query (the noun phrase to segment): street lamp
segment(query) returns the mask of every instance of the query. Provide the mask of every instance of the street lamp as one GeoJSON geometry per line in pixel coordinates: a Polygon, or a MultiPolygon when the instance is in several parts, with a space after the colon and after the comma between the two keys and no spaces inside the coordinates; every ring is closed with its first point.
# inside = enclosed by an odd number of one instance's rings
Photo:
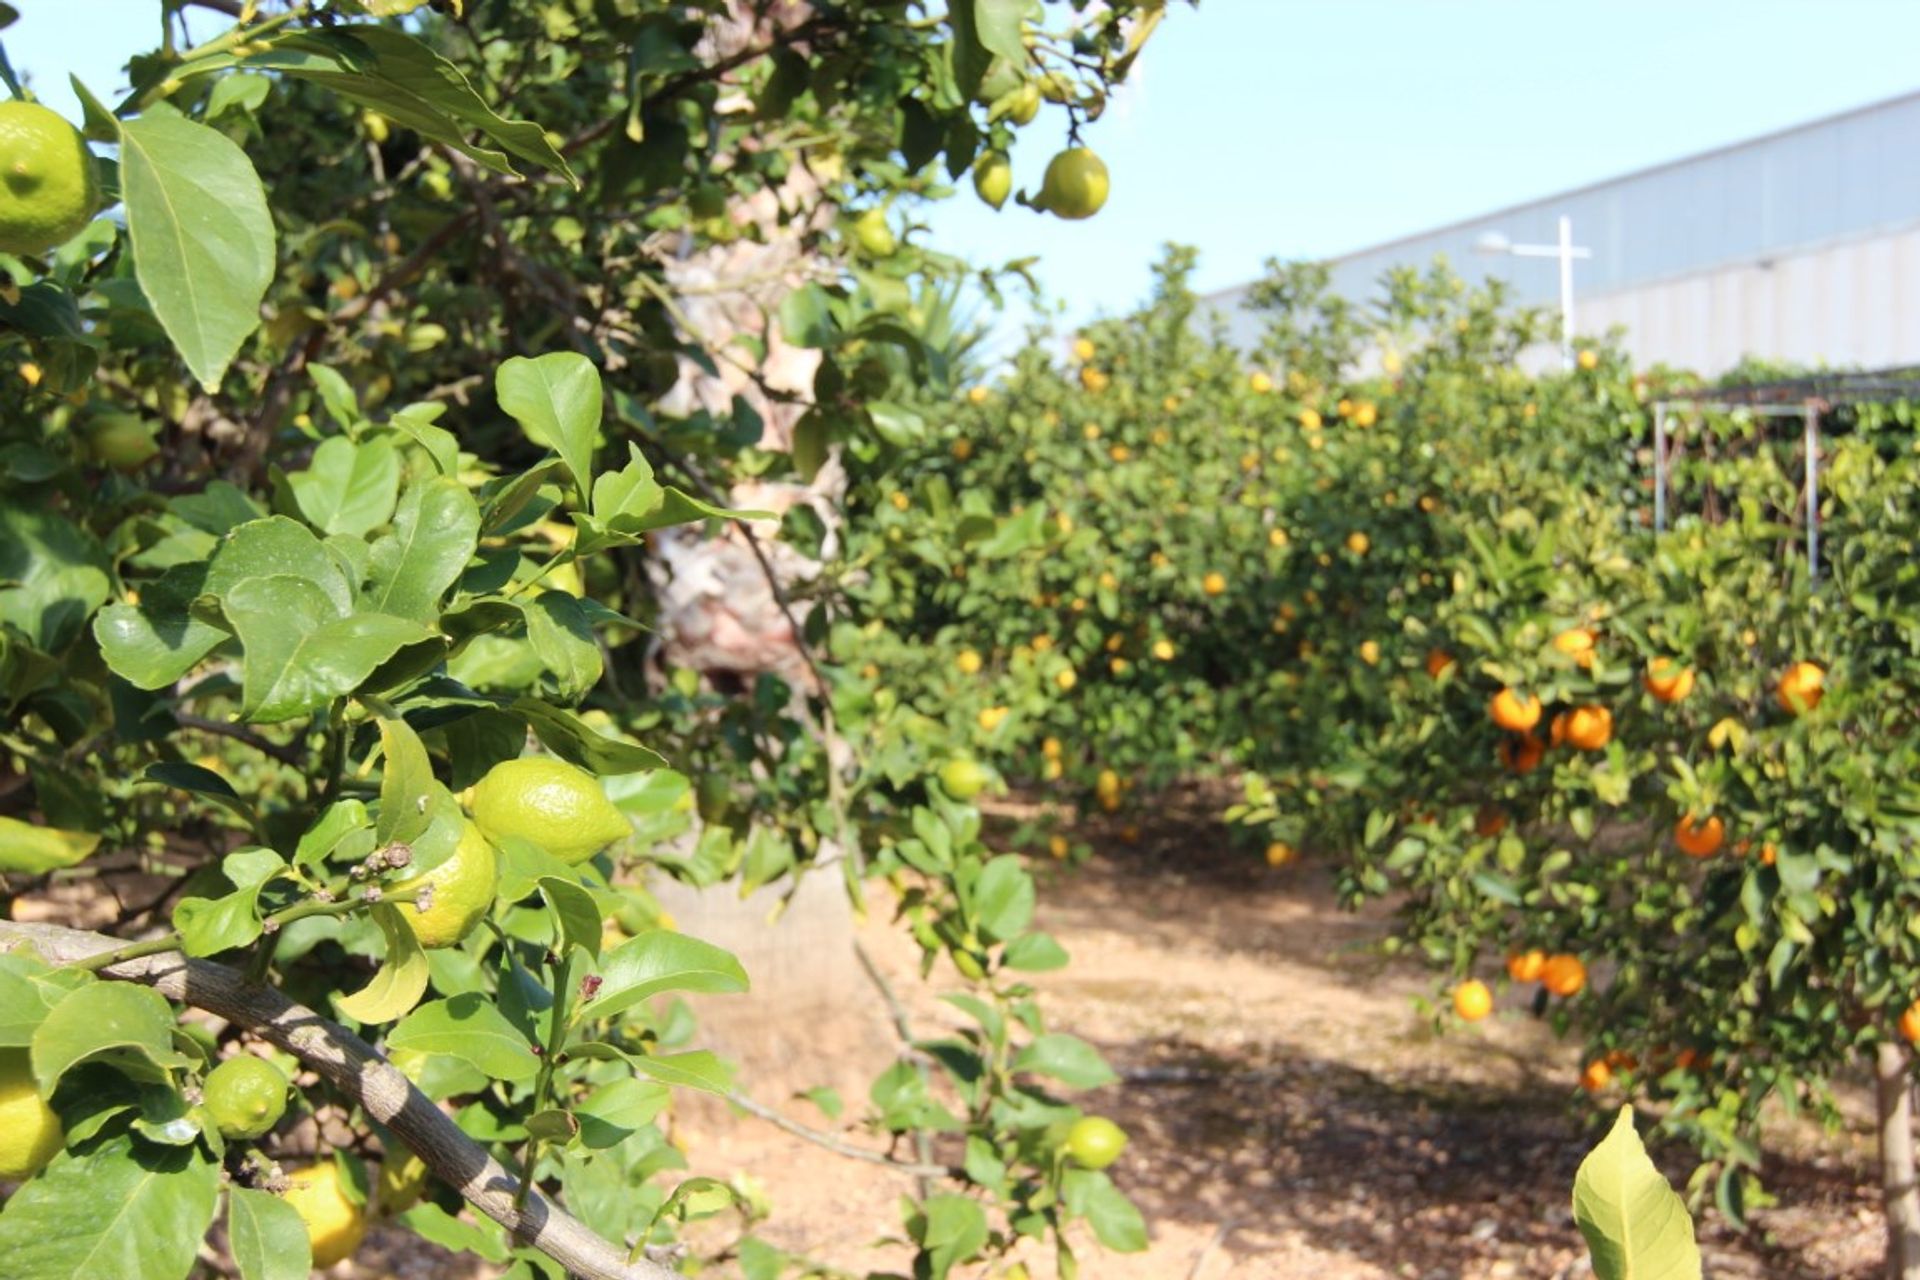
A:
{"type": "Polygon", "coordinates": [[[1503,254],[1519,257],[1546,257],[1559,259],[1560,275],[1562,326],[1562,351],[1564,367],[1570,370],[1575,367],[1574,326],[1573,260],[1590,259],[1592,254],[1589,248],[1572,244],[1571,218],[1562,215],[1558,220],[1558,244],[1516,244],[1502,232],[1490,231],[1482,234],[1474,245],[1478,252],[1497,255],[1503,254]]]}

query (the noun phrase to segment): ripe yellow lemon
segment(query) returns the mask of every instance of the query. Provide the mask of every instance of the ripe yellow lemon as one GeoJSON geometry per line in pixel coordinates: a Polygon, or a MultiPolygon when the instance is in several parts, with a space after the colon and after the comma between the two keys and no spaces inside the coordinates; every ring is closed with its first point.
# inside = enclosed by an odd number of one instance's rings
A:
{"type": "Polygon", "coordinates": [[[982,154],[973,166],[973,184],[979,198],[996,210],[1002,207],[1011,192],[1013,176],[1010,163],[1005,153],[990,151],[982,154]]]}
{"type": "Polygon", "coordinates": [[[375,1201],[381,1213],[388,1217],[403,1213],[419,1201],[429,1179],[429,1171],[424,1161],[410,1150],[390,1147],[382,1164],[376,1186],[375,1201]]]}
{"type": "Polygon", "coordinates": [[[991,733],[1003,723],[1010,713],[1010,708],[1003,706],[981,708],[977,715],[976,721],[982,731],[991,733]]]}
{"type": "Polygon", "coordinates": [[[1295,860],[1297,852],[1292,845],[1284,841],[1274,841],[1269,843],[1265,851],[1265,860],[1270,867],[1278,869],[1287,866],[1295,860]]]}
{"type": "Polygon", "coordinates": [[[401,913],[423,947],[438,948],[455,945],[481,921],[493,904],[498,882],[497,860],[493,847],[475,824],[463,821],[463,831],[452,855],[426,872],[392,885],[389,893],[398,894],[429,890],[424,909],[418,901],[401,905],[401,913]]]}
{"type": "Polygon", "coordinates": [[[551,757],[526,757],[497,764],[474,788],[471,812],[482,833],[495,842],[514,837],[529,839],[563,861],[578,864],[632,831],[629,821],[607,798],[596,777],[551,757]]]}
{"type": "Polygon", "coordinates": [[[1274,385],[1270,376],[1263,371],[1256,371],[1249,377],[1249,387],[1256,394],[1267,394],[1273,390],[1274,385]]]}
{"type": "Polygon", "coordinates": [[[1059,152],[1049,162],[1035,207],[1069,220],[1079,220],[1094,216],[1106,202],[1110,187],[1110,177],[1106,166],[1094,152],[1084,147],[1074,147],[1059,152]]]}
{"type": "Polygon", "coordinates": [[[1077,673],[1071,668],[1065,668],[1056,673],[1054,679],[1057,686],[1062,692],[1069,692],[1077,685],[1077,673]]]}
{"type": "Polygon", "coordinates": [[[1211,571],[1204,575],[1201,586],[1204,592],[1210,596],[1217,596],[1222,594],[1227,590],[1228,584],[1226,577],[1218,571],[1211,571]]]}
{"type": "Polygon", "coordinates": [[[47,1164],[63,1145],[64,1135],[59,1119],[40,1097],[24,1050],[0,1053],[0,1180],[19,1181],[31,1177],[47,1164]]]}
{"type": "Polygon", "coordinates": [[[944,763],[939,774],[940,784],[947,794],[960,801],[971,801],[983,791],[989,780],[985,769],[972,759],[957,758],[944,763]]]}
{"type": "Polygon", "coordinates": [[[1381,655],[1381,647],[1377,641],[1370,639],[1362,642],[1358,649],[1358,655],[1364,663],[1371,666],[1379,663],[1381,655]]]}
{"type": "Polygon", "coordinates": [[[272,1063],[247,1052],[220,1062],[208,1075],[203,1084],[203,1104],[222,1136],[233,1139],[256,1139],[271,1130],[285,1112],[289,1082],[283,1072],[272,1063]]]}
{"type": "Polygon", "coordinates": [[[1175,656],[1175,648],[1171,641],[1166,639],[1155,640],[1151,650],[1153,657],[1162,662],[1171,661],[1175,656]]]}
{"type": "Polygon", "coordinates": [[[1312,432],[1320,430],[1323,424],[1322,416],[1314,408],[1303,408],[1298,415],[1298,420],[1302,428],[1307,431],[1312,432]]]}
{"type": "Polygon", "coordinates": [[[1084,363],[1092,360],[1096,353],[1096,348],[1093,342],[1085,337],[1075,339],[1072,345],[1072,354],[1077,361],[1084,363]]]}
{"type": "Polygon", "coordinates": [[[1591,371],[1597,368],[1599,361],[1597,353],[1590,349],[1582,349],[1577,356],[1577,363],[1579,368],[1584,371],[1591,371]]]}
{"type": "Polygon", "coordinates": [[[1365,556],[1370,549],[1370,539],[1365,532],[1355,531],[1349,534],[1346,540],[1346,547],[1353,554],[1357,556],[1365,556]]]}
{"type": "Polygon", "coordinates": [[[955,660],[955,665],[962,674],[971,676],[978,673],[983,668],[983,659],[977,651],[970,649],[960,651],[955,660]]]}
{"type": "Polygon", "coordinates": [[[35,255],[60,245],[82,230],[99,208],[101,198],[94,158],[80,133],[64,117],[41,105],[19,100],[0,102],[0,252],[35,255]]]}
{"type": "Polygon", "coordinates": [[[313,1266],[322,1269],[333,1266],[351,1255],[358,1247],[367,1231],[364,1208],[349,1196],[337,1165],[328,1162],[289,1173],[289,1186],[283,1198],[299,1215],[306,1226],[311,1248],[313,1266]]]}

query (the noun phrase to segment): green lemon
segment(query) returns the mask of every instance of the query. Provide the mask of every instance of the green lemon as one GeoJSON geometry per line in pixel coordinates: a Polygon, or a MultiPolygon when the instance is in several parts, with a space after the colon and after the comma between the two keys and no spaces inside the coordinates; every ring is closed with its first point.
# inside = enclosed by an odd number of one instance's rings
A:
{"type": "Polygon", "coordinates": [[[153,425],[135,414],[116,413],[98,417],[87,429],[84,439],[87,452],[96,460],[119,471],[135,471],[160,453],[153,425]]]}
{"type": "Polygon", "coordinates": [[[470,809],[481,832],[496,842],[513,837],[528,839],[566,863],[579,863],[631,833],[631,824],[606,796],[597,779],[572,765],[547,757],[528,757],[498,764],[474,787],[470,809]]]}
{"type": "Polygon", "coordinates": [[[877,206],[863,211],[853,220],[852,229],[855,240],[865,252],[874,257],[889,257],[897,251],[898,241],[887,221],[885,209],[877,206]]]}
{"type": "Polygon", "coordinates": [[[1012,170],[1007,156],[1000,152],[986,152],[981,155],[974,165],[973,182],[977,195],[995,209],[1001,209],[1012,190],[1012,170]]]}
{"type": "Polygon", "coordinates": [[[955,799],[967,802],[979,795],[987,785],[989,775],[980,764],[968,758],[957,758],[946,762],[940,770],[939,777],[942,788],[955,799]]]}
{"type": "Polygon", "coordinates": [[[1049,163],[1036,206],[1067,220],[1081,220],[1092,216],[1099,211],[1108,198],[1110,183],[1107,167],[1093,151],[1084,147],[1073,147],[1057,153],[1049,163]]]}
{"type": "Polygon", "coordinates": [[[27,1052],[21,1050],[0,1054],[0,1180],[17,1181],[31,1177],[43,1167],[63,1145],[64,1135],[58,1118],[41,1098],[31,1072],[27,1052]]]}
{"type": "Polygon", "coordinates": [[[1103,1170],[1115,1162],[1127,1144],[1129,1135],[1113,1121],[1103,1116],[1085,1116],[1075,1122],[1067,1133],[1066,1152],[1079,1164],[1088,1169],[1103,1170]]]}
{"type": "Polygon", "coordinates": [[[1038,85],[1028,82],[1016,91],[1009,105],[1007,116],[1015,125],[1022,126],[1029,124],[1038,116],[1042,103],[1042,95],[1038,85]]]}
{"type": "Polygon", "coordinates": [[[426,872],[390,886],[389,894],[408,893],[430,886],[432,891],[423,911],[420,902],[404,904],[400,911],[424,948],[448,947],[460,941],[485,915],[495,899],[498,876],[497,859],[491,844],[474,823],[464,821],[462,834],[451,856],[426,872]]]}
{"type": "Polygon", "coordinates": [[[203,1085],[203,1104],[222,1136],[235,1139],[257,1139],[273,1128],[285,1112],[289,1082],[283,1072],[272,1063],[251,1054],[243,1053],[219,1063],[206,1078],[203,1085]]]}
{"type": "Polygon", "coordinates": [[[336,1163],[330,1162],[289,1173],[289,1186],[282,1199],[303,1219],[309,1237],[313,1266],[319,1270],[331,1267],[351,1255],[358,1247],[365,1235],[367,1226],[363,1206],[348,1194],[336,1163]]]}
{"type": "Polygon", "coordinates": [[[39,104],[15,100],[0,102],[0,251],[17,254],[38,254],[63,243],[85,227],[99,207],[101,200],[94,159],[80,133],[60,115],[39,104]]]}

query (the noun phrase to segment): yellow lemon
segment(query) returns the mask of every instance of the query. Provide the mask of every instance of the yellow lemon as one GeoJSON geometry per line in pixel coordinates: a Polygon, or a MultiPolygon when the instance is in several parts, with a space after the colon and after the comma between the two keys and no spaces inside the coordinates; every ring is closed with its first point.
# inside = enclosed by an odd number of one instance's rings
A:
{"type": "Polygon", "coordinates": [[[494,842],[513,837],[527,838],[567,863],[580,863],[608,845],[630,834],[631,826],[623,814],[608,800],[597,779],[572,765],[549,757],[529,757],[499,763],[475,786],[471,812],[481,832],[494,842]]]}
{"type": "Polygon", "coordinates": [[[452,947],[477,925],[494,903],[498,879],[497,859],[491,844],[474,823],[464,821],[462,833],[452,855],[427,871],[390,886],[390,893],[397,894],[428,890],[424,909],[419,901],[402,905],[401,913],[424,948],[452,947]]]}
{"type": "Polygon", "coordinates": [[[49,1162],[63,1145],[64,1135],[59,1119],[40,1097],[31,1072],[27,1052],[20,1050],[0,1054],[0,1180],[17,1181],[31,1177],[49,1162]]]}
{"type": "Polygon", "coordinates": [[[300,1216],[307,1228],[314,1267],[323,1269],[334,1265],[351,1255],[365,1237],[366,1223],[363,1207],[349,1196],[337,1165],[330,1162],[289,1173],[289,1186],[283,1198],[300,1216]]]}
{"type": "Polygon", "coordinates": [[[1106,202],[1110,187],[1110,177],[1106,166],[1094,152],[1084,147],[1073,147],[1056,154],[1049,162],[1035,207],[1069,220],[1079,220],[1094,216],[1106,202]]]}

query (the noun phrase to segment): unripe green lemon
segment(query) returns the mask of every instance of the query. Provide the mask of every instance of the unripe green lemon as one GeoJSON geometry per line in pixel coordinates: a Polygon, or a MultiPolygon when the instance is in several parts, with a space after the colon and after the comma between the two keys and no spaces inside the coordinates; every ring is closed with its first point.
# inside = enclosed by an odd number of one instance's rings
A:
{"type": "Polygon", "coordinates": [[[1007,118],[1017,125],[1024,126],[1031,123],[1037,116],[1042,104],[1042,96],[1039,86],[1029,81],[1016,91],[1007,113],[1007,118]]]}
{"type": "Polygon", "coordinates": [[[565,762],[548,757],[530,757],[503,762],[493,768],[474,788],[470,812],[482,833],[496,842],[515,837],[530,840],[566,863],[579,863],[632,832],[630,822],[609,800],[595,777],[565,762]]]}
{"type": "Polygon", "coordinates": [[[1013,176],[1011,166],[1006,155],[1000,152],[986,152],[981,155],[974,165],[973,181],[977,195],[995,209],[1001,208],[1011,192],[1013,176]]]}
{"type": "Polygon", "coordinates": [[[1074,147],[1059,152],[1049,161],[1037,206],[1067,220],[1079,220],[1094,216],[1107,200],[1110,184],[1107,167],[1093,151],[1084,147],[1074,147]]]}
{"type": "Polygon", "coordinates": [[[80,133],[60,115],[43,106],[19,100],[0,102],[0,251],[17,254],[36,254],[60,245],[84,228],[101,205],[95,161],[80,133]]]}
{"type": "Polygon", "coordinates": [[[206,1078],[203,1085],[203,1104],[222,1136],[234,1139],[256,1139],[272,1129],[285,1112],[289,1081],[277,1066],[252,1054],[243,1053],[219,1063],[206,1078]]]}
{"type": "Polygon", "coordinates": [[[27,1052],[20,1050],[0,1054],[0,1180],[19,1181],[33,1176],[60,1150],[65,1140],[59,1119],[41,1098],[31,1072],[27,1052]]]}
{"type": "Polygon", "coordinates": [[[451,856],[424,873],[390,886],[389,894],[413,892],[431,886],[431,896],[424,909],[419,902],[401,904],[401,913],[423,947],[436,948],[455,945],[484,917],[495,899],[498,878],[497,861],[493,847],[477,825],[463,821],[463,832],[451,856]]]}
{"type": "Polygon", "coordinates": [[[971,759],[957,758],[947,762],[942,766],[939,777],[942,788],[953,798],[963,801],[971,800],[980,794],[988,782],[988,775],[981,765],[971,759]]]}
{"type": "Polygon", "coordinates": [[[333,1266],[353,1254],[364,1237],[367,1228],[364,1208],[347,1194],[337,1164],[329,1162],[289,1173],[289,1187],[283,1198],[300,1216],[307,1228],[314,1268],[322,1269],[333,1266]]]}
{"type": "Polygon", "coordinates": [[[98,418],[88,428],[84,440],[88,453],[99,462],[120,471],[134,471],[160,453],[152,424],[137,415],[116,413],[98,418]]]}
{"type": "Polygon", "coordinates": [[[1104,1169],[1114,1163],[1127,1145],[1128,1136],[1120,1126],[1104,1116],[1085,1116],[1074,1123],[1067,1134],[1066,1152],[1083,1167],[1094,1170],[1104,1169]]]}
{"type": "Polygon", "coordinates": [[[874,257],[889,257],[897,251],[898,241],[887,221],[885,209],[877,206],[863,211],[853,220],[852,229],[855,240],[865,252],[874,257]]]}

